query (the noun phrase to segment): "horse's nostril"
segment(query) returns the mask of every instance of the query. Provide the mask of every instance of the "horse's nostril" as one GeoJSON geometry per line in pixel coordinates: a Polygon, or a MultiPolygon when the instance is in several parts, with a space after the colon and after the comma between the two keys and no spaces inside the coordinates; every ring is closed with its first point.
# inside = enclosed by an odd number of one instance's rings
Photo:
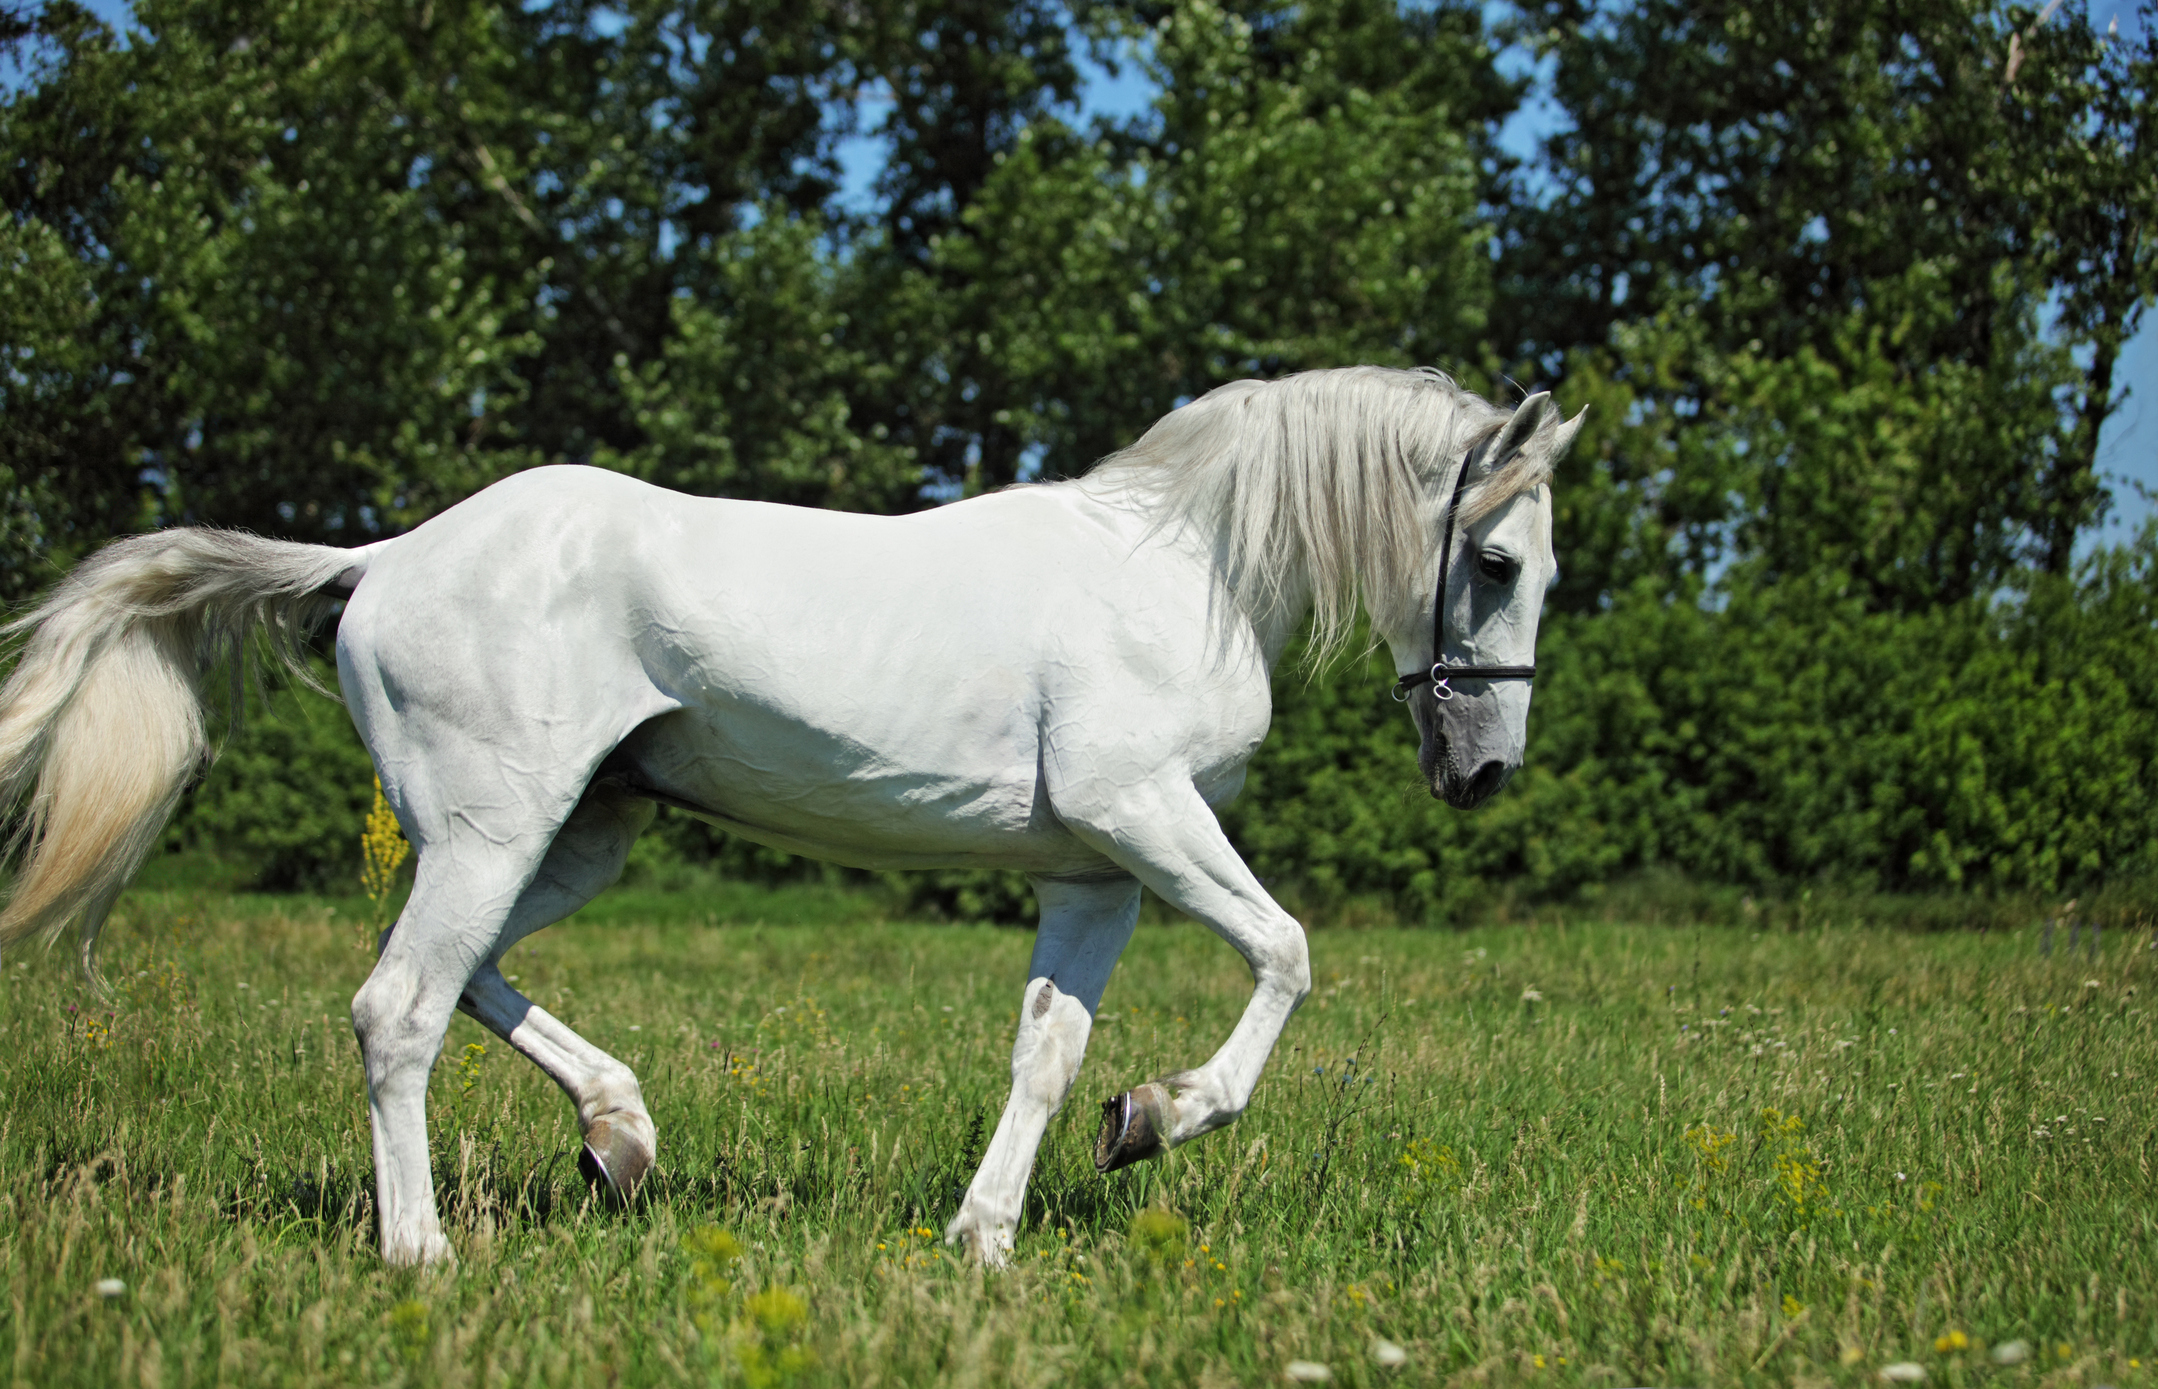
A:
{"type": "Polygon", "coordinates": [[[1479,802],[1493,795],[1502,788],[1509,776],[1509,770],[1502,762],[1494,760],[1483,763],[1469,782],[1468,793],[1472,802],[1479,802]]]}

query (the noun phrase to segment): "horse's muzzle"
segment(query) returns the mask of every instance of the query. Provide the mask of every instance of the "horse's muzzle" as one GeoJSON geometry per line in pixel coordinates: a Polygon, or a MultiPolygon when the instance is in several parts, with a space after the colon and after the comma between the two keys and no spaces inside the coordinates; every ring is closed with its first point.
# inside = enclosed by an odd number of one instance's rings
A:
{"type": "Polygon", "coordinates": [[[1441,707],[1427,696],[1413,709],[1421,736],[1417,762],[1433,797],[1445,801],[1452,809],[1472,809],[1505,787],[1515,766],[1504,757],[1491,757],[1493,739],[1476,737],[1479,730],[1472,724],[1462,727],[1460,737],[1450,736],[1441,707]],[[1463,770],[1464,756],[1475,759],[1473,771],[1463,770]]]}
{"type": "Polygon", "coordinates": [[[1481,804],[1502,789],[1510,779],[1512,768],[1497,760],[1486,761],[1471,775],[1463,777],[1449,759],[1442,759],[1431,779],[1431,794],[1456,810],[1467,810],[1481,804]]]}

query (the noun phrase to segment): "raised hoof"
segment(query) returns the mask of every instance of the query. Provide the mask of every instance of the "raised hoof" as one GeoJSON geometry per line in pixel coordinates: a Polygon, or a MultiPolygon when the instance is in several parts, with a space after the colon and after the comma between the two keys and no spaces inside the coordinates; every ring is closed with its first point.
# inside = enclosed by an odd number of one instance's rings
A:
{"type": "Polygon", "coordinates": [[[1149,1083],[1106,1100],[1095,1149],[1096,1170],[1103,1174],[1161,1155],[1168,1148],[1155,1114],[1167,1111],[1169,1097],[1158,1084],[1149,1083]]]}
{"type": "Polygon", "coordinates": [[[585,1142],[578,1160],[578,1170],[588,1183],[616,1202],[628,1204],[651,1167],[653,1156],[649,1148],[628,1125],[603,1116],[594,1120],[585,1133],[585,1142]]]}

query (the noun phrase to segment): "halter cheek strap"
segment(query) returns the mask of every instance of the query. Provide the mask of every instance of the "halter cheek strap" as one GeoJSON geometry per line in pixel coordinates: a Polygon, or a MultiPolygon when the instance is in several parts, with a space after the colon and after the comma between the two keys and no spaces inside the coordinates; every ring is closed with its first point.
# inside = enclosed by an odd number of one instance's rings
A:
{"type": "Polygon", "coordinates": [[[1451,700],[1455,694],[1449,683],[1450,679],[1515,680],[1534,681],[1535,665],[1482,665],[1449,663],[1444,656],[1447,599],[1455,521],[1470,468],[1469,459],[1464,459],[1447,509],[1433,616],[1433,664],[1428,671],[1415,671],[1400,676],[1392,690],[1394,699],[1405,702],[1415,688],[1426,683],[1432,684],[1434,698],[1441,701],[1451,700]]]}

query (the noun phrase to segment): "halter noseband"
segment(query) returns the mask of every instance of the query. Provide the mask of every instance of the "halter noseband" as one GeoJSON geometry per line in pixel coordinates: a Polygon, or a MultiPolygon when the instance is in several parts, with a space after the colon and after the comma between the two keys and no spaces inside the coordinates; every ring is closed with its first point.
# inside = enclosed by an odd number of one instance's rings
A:
{"type": "Polygon", "coordinates": [[[1444,655],[1446,602],[1456,515],[1470,469],[1470,460],[1464,457],[1447,511],[1433,615],[1433,664],[1428,671],[1417,671],[1399,676],[1392,692],[1396,702],[1405,702],[1414,688],[1428,682],[1433,686],[1433,698],[1443,702],[1455,697],[1449,681],[1454,678],[1493,680],[1534,680],[1535,665],[1459,665],[1448,663],[1444,655]]]}

